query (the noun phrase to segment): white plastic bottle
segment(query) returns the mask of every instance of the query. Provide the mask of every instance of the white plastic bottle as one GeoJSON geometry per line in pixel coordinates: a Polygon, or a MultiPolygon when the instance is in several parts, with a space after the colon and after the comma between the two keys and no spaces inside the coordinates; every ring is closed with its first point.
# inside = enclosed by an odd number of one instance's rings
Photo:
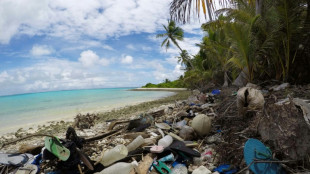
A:
{"type": "Polygon", "coordinates": [[[163,146],[165,148],[169,146],[173,141],[173,139],[170,135],[166,135],[166,136],[162,138],[158,141],[158,144],[159,146],[163,146]]]}
{"type": "Polygon", "coordinates": [[[193,174],[211,174],[212,172],[205,167],[204,166],[200,166],[200,167],[195,169],[192,173],[193,174]]]}
{"type": "Polygon", "coordinates": [[[133,168],[138,166],[138,165],[137,161],[133,161],[132,163],[128,163],[122,162],[117,163],[109,167],[104,169],[103,171],[95,173],[98,174],[129,174],[133,168]]]}
{"type": "Polygon", "coordinates": [[[100,162],[102,165],[107,166],[108,166],[117,161],[124,158],[128,155],[128,151],[126,147],[127,146],[125,146],[121,144],[116,146],[112,149],[108,150],[109,151],[104,152],[103,156],[100,162]]]}
{"type": "Polygon", "coordinates": [[[128,152],[132,151],[136,149],[144,143],[144,138],[140,135],[135,139],[131,142],[131,143],[127,145],[128,152]]]}
{"type": "Polygon", "coordinates": [[[188,174],[188,171],[186,166],[182,164],[178,164],[171,170],[171,174],[188,174]]]}

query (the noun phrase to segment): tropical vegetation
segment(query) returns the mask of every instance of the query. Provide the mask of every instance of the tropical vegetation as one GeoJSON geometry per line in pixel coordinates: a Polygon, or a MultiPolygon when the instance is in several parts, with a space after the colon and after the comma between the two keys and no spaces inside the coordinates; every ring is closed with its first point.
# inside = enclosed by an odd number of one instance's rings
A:
{"type": "Polygon", "coordinates": [[[249,82],[254,82],[270,80],[276,80],[282,82],[288,82],[296,84],[302,84],[310,82],[310,8],[310,0],[224,0],[220,1],[204,0],[173,0],[170,7],[171,13],[171,20],[168,21],[168,25],[164,27],[167,33],[156,35],[159,37],[167,37],[162,43],[168,50],[171,42],[180,49],[180,55],[178,59],[185,67],[185,73],[181,80],[191,88],[199,88],[210,82],[227,86],[242,77],[249,82]],[[177,42],[183,40],[184,35],[182,29],[176,26],[175,21],[183,23],[188,23],[195,13],[199,17],[201,8],[205,16],[210,21],[201,25],[201,27],[205,34],[200,43],[196,43],[200,50],[196,55],[189,55],[185,49],[181,49],[177,42]],[[224,5],[219,9],[215,9],[215,2],[219,2],[224,5]]]}
{"type": "Polygon", "coordinates": [[[141,87],[144,88],[184,88],[185,86],[184,82],[183,81],[182,76],[181,78],[177,80],[171,81],[169,79],[165,79],[164,82],[157,84],[148,83],[144,86],[141,87]]]}

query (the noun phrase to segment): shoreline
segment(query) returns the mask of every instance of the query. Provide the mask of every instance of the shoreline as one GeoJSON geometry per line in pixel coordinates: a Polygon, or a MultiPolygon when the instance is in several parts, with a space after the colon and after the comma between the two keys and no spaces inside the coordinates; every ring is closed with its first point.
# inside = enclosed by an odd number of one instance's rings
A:
{"type": "Polygon", "coordinates": [[[171,92],[184,91],[189,91],[189,89],[185,88],[134,88],[136,89],[131,89],[128,91],[167,91],[171,92]]]}
{"type": "MultiPolygon", "coordinates": [[[[175,100],[179,100],[186,99],[189,95],[190,91],[174,91],[175,93],[171,95],[161,98],[153,100],[137,102],[132,104],[127,105],[118,107],[115,107],[105,111],[97,112],[95,111],[86,113],[92,114],[96,114],[99,118],[97,124],[104,122],[105,120],[118,118],[123,117],[129,117],[133,115],[137,115],[139,113],[145,112],[150,109],[162,105],[170,103],[175,102],[175,100]]],[[[4,133],[0,132],[0,145],[2,140],[13,139],[20,136],[29,134],[38,133],[46,133],[55,134],[64,133],[68,127],[73,123],[74,119],[77,115],[76,115],[58,119],[46,120],[27,125],[21,126],[16,127],[16,129],[12,131],[8,131],[4,133]]]]}
{"type": "Polygon", "coordinates": [[[177,93],[170,91],[167,94],[159,97],[139,99],[125,100],[127,101],[117,100],[120,102],[115,102],[111,104],[99,104],[101,105],[93,104],[88,107],[82,108],[78,110],[73,110],[70,108],[65,109],[60,112],[54,109],[48,112],[41,112],[34,115],[27,115],[33,117],[23,117],[23,119],[19,119],[15,121],[11,121],[10,123],[5,125],[0,128],[0,136],[13,133],[17,131],[22,128],[25,130],[31,128],[37,130],[40,125],[48,125],[54,122],[58,122],[62,121],[69,122],[73,122],[75,117],[80,114],[85,115],[89,113],[92,114],[99,114],[112,111],[113,110],[117,110],[128,107],[133,105],[137,105],[144,102],[148,102],[159,99],[172,96],[177,93]],[[42,115],[42,117],[38,117],[37,115],[42,115]]]}

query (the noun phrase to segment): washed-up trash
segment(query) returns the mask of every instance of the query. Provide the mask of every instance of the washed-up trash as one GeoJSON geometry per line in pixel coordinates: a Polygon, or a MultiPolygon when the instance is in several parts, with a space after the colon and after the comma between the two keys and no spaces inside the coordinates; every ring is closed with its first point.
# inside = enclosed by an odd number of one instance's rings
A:
{"type": "Polygon", "coordinates": [[[146,138],[150,137],[150,135],[144,132],[133,132],[131,133],[126,133],[124,136],[125,139],[134,139],[138,137],[139,136],[143,136],[141,137],[146,138]]]}
{"type": "Polygon", "coordinates": [[[143,140],[145,141],[144,142],[142,146],[149,146],[155,144],[156,144],[157,141],[156,138],[147,138],[143,140]]]}
{"type": "Polygon", "coordinates": [[[187,124],[187,121],[186,120],[182,120],[176,123],[176,127],[181,128],[187,124]]]}
{"type": "Polygon", "coordinates": [[[171,174],[187,174],[188,172],[187,167],[186,166],[182,164],[180,164],[176,165],[171,171],[171,174]]]}
{"type": "Polygon", "coordinates": [[[165,148],[169,146],[173,141],[173,138],[169,135],[164,136],[166,137],[161,138],[158,142],[158,146],[163,146],[165,148]]]}
{"type": "Polygon", "coordinates": [[[215,95],[219,95],[220,94],[220,90],[219,89],[216,89],[212,90],[211,94],[215,95]]]}
{"type": "Polygon", "coordinates": [[[185,117],[189,114],[185,111],[181,111],[177,113],[176,116],[177,117],[185,117]]]}
{"type": "Polygon", "coordinates": [[[170,154],[164,157],[159,159],[159,161],[165,162],[170,161],[174,161],[175,159],[174,155],[173,154],[173,153],[170,154]]]}
{"type": "Polygon", "coordinates": [[[147,156],[144,156],[142,161],[139,162],[138,168],[140,172],[140,174],[148,173],[148,172],[150,168],[151,165],[152,167],[153,159],[150,155],[145,155],[147,156]]]}
{"type": "Polygon", "coordinates": [[[211,174],[212,172],[210,170],[203,166],[198,167],[200,168],[195,169],[192,173],[193,174],[211,174]]]}
{"type": "Polygon", "coordinates": [[[240,115],[245,115],[243,114],[247,111],[250,111],[259,110],[263,108],[265,102],[264,97],[260,91],[256,89],[248,87],[244,87],[240,89],[239,88],[237,95],[237,106],[239,114],[240,115]]]}
{"type": "Polygon", "coordinates": [[[30,160],[34,158],[32,154],[20,154],[4,153],[0,153],[0,164],[6,165],[21,166],[22,166],[30,160]]]}
{"type": "Polygon", "coordinates": [[[144,143],[144,139],[141,135],[139,136],[135,139],[129,144],[128,143],[127,148],[129,152],[136,149],[144,143]]]}
{"type": "Polygon", "coordinates": [[[95,173],[97,174],[129,174],[132,169],[138,166],[138,165],[137,161],[133,161],[132,163],[119,162],[107,168],[100,172],[95,173]]]}
{"type": "Polygon", "coordinates": [[[187,155],[191,157],[199,157],[202,155],[197,151],[196,151],[186,146],[184,142],[176,140],[169,146],[170,149],[179,153],[181,152],[182,153],[187,155]]]}
{"type": "Polygon", "coordinates": [[[147,123],[149,124],[143,124],[131,130],[131,132],[142,132],[147,128],[151,126],[151,124],[147,123]]]}
{"type": "Polygon", "coordinates": [[[211,129],[211,125],[212,119],[204,114],[200,114],[196,116],[193,120],[191,126],[198,134],[198,135],[203,136],[207,135],[210,131],[211,129]]]}
{"type": "Polygon", "coordinates": [[[170,174],[171,172],[170,168],[163,163],[164,162],[158,161],[154,161],[152,165],[154,166],[157,171],[161,174],[165,174],[168,173],[170,174]]]}
{"type": "Polygon", "coordinates": [[[202,157],[204,160],[211,161],[212,157],[212,153],[213,155],[212,150],[213,149],[207,148],[209,149],[206,149],[204,153],[203,152],[202,157]]]}
{"type": "Polygon", "coordinates": [[[126,147],[127,146],[122,145],[118,145],[116,146],[112,149],[109,150],[105,152],[104,153],[100,161],[101,164],[105,166],[108,166],[117,161],[126,157],[128,153],[128,151],[126,147]]]}
{"type": "Polygon", "coordinates": [[[280,85],[276,85],[268,89],[270,90],[277,91],[282,90],[288,87],[289,87],[290,84],[288,83],[284,83],[280,85]]]}
{"type": "Polygon", "coordinates": [[[212,171],[217,172],[219,172],[221,174],[233,174],[237,172],[238,170],[233,167],[232,165],[224,164],[219,166],[212,171]]]}
{"type": "Polygon", "coordinates": [[[263,143],[256,139],[250,139],[245,143],[244,150],[244,158],[246,162],[247,166],[251,164],[250,169],[253,173],[258,174],[264,173],[269,174],[283,174],[285,173],[282,169],[280,165],[276,163],[261,163],[263,162],[255,163],[254,159],[255,160],[259,160],[268,161],[275,160],[277,159],[273,159],[271,150],[264,145],[263,143]]]}
{"type": "Polygon", "coordinates": [[[220,132],[218,133],[208,137],[206,140],[206,142],[210,144],[213,143],[220,143],[222,141],[220,132]]]}
{"type": "Polygon", "coordinates": [[[77,147],[75,143],[71,141],[66,141],[63,145],[70,151],[70,155],[68,159],[65,161],[59,161],[57,167],[60,170],[64,173],[68,173],[70,171],[77,171],[78,167],[78,166],[80,163],[80,155],[77,150],[77,147]]]}
{"type": "Polygon", "coordinates": [[[173,139],[181,141],[184,141],[184,139],[183,139],[179,136],[171,132],[169,132],[168,135],[170,135],[173,139]]]}
{"type": "Polygon", "coordinates": [[[165,135],[163,131],[159,128],[157,129],[161,136],[164,137],[165,135]]]}
{"type": "Polygon", "coordinates": [[[168,124],[164,123],[156,123],[155,121],[155,126],[158,128],[166,130],[172,129],[171,128],[168,124]]]}
{"type": "Polygon", "coordinates": [[[294,98],[293,101],[296,106],[300,107],[303,113],[303,115],[304,119],[310,129],[310,104],[307,103],[303,100],[298,98],[294,98]]]}
{"type": "Polygon", "coordinates": [[[36,165],[32,164],[26,164],[22,167],[20,167],[17,169],[18,170],[13,173],[15,174],[36,174],[38,171],[38,167],[36,165]]]}
{"type": "Polygon", "coordinates": [[[195,135],[195,131],[192,127],[188,126],[187,127],[186,125],[182,127],[179,133],[179,135],[182,139],[187,140],[191,140],[195,137],[194,133],[195,135]]]}
{"type": "Polygon", "coordinates": [[[152,153],[162,153],[164,151],[164,147],[162,146],[152,146],[150,150],[152,153]]]}
{"type": "Polygon", "coordinates": [[[255,84],[251,83],[247,83],[245,87],[249,87],[254,88],[259,90],[260,88],[261,90],[261,87],[255,84]]]}
{"type": "Polygon", "coordinates": [[[65,147],[61,144],[60,140],[56,137],[46,137],[45,140],[45,148],[54,155],[60,159],[60,160],[65,161],[70,157],[70,150],[65,147]]]}

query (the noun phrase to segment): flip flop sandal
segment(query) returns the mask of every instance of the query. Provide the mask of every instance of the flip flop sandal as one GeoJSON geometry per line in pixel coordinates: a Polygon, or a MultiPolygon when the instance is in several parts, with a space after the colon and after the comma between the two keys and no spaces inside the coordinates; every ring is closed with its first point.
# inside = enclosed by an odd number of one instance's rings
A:
{"type": "Polygon", "coordinates": [[[168,166],[166,166],[163,162],[159,161],[154,161],[152,165],[154,166],[157,171],[161,174],[170,174],[171,172],[171,171],[168,166]]]}
{"type": "Polygon", "coordinates": [[[253,173],[258,174],[282,174],[286,173],[282,170],[280,165],[275,163],[252,163],[255,159],[260,160],[274,160],[276,159],[272,159],[272,153],[270,149],[263,144],[263,143],[256,139],[250,139],[245,143],[244,150],[244,158],[246,162],[247,166],[251,164],[250,169],[253,173]]]}
{"type": "Polygon", "coordinates": [[[33,155],[31,154],[26,154],[28,153],[22,154],[14,154],[0,153],[0,164],[9,165],[18,166],[22,166],[26,163],[31,159],[33,159],[33,155]]]}
{"type": "Polygon", "coordinates": [[[188,147],[186,147],[185,143],[181,141],[175,140],[174,140],[172,144],[167,148],[171,148],[169,149],[179,152],[181,152],[181,156],[182,154],[183,153],[188,156],[193,157],[199,157],[202,155],[199,152],[192,149],[188,147]]]}
{"type": "Polygon", "coordinates": [[[57,137],[46,137],[45,140],[45,145],[46,149],[60,159],[60,160],[65,161],[70,157],[70,150],[63,146],[60,141],[57,137]]]}

